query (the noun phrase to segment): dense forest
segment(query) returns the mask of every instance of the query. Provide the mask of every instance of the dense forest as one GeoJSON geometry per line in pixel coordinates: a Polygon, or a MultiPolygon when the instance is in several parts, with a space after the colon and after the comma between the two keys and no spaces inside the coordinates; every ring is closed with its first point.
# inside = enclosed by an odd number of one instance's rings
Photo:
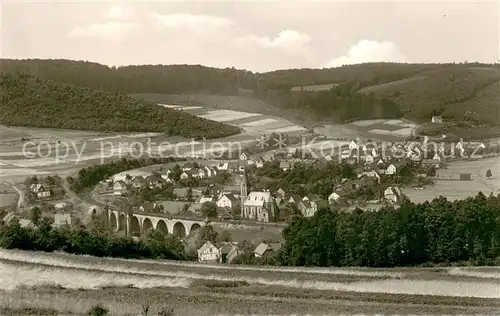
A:
{"type": "Polygon", "coordinates": [[[377,212],[369,212],[355,211],[351,213],[338,213],[325,209],[319,211],[312,219],[298,218],[283,232],[285,243],[278,254],[277,260],[279,264],[294,266],[358,266],[383,267],[448,264],[457,263],[476,265],[499,264],[500,256],[500,197],[480,195],[463,200],[449,201],[442,197],[420,204],[414,204],[407,201],[400,208],[386,207],[377,212]]]}
{"type": "MultiPolygon", "coordinates": [[[[461,120],[466,109],[472,112],[487,113],[481,117],[481,123],[500,124],[491,114],[498,114],[498,92],[488,88],[500,80],[500,74],[494,65],[474,63],[454,64],[421,64],[371,63],[324,69],[295,69],[258,73],[230,68],[220,69],[194,65],[151,65],[111,67],[89,62],[62,60],[2,60],[0,66],[2,72],[27,72],[42,78],[64,83],[84,86],[110,92],[127,94],[202,95],[243,96],[261,101],[270,108],[293,112],[298,119],[346,122],[358,119],[405,117],[419,121],[428,121],[432,114],[441,113],[449,119],[461,120]],[[333,91],[311,92],[300,87],[333,83],[336,87],[333,91]],[[292,92],[292,87],[299,88],[298,92],[292,92]]],[[[223,108],[230,107],[237,110],[248,110],[248,103],[242,102],[241,107],[233,102],[226,104],[224,99],[214,105],[223,108]]]]}
{"type": "Polygon", "coordinates": [[[5,74],[0,77],[0,87],[1,109],[0,123],[6,125],[77,129],[111,132],[160,132],[169,135],[178,135],[195,139],[223,137],[238,133],[240,130],[236,127],[196,117],[185,113],[138,101],[127,96],[109,92],[103,92],[94,89],[59,83],[42,79],[26,74],[5,74]]]}

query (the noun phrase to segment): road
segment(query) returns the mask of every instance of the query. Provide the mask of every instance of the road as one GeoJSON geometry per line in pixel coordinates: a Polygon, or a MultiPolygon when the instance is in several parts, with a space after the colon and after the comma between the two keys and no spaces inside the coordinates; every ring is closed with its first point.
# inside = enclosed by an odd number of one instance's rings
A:
{"type": "Polygon", "coordinates": [[[16,186],[16,185],[7,181],[1,180],[0,179],[0,183],[2,183],[5,185],[11,186],[18,194],[19,195],[17,204],[17,208],[18,210],[22,208],[22,206],[24,203],[24,199],[25,199],[23,191],[16,186]]]}

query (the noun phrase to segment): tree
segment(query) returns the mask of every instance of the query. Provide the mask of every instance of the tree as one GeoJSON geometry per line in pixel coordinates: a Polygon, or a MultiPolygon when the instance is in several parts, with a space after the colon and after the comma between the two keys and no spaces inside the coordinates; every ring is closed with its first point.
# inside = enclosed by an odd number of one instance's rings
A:
{"type": "Polygon", "coordinates": [[[29,210],[28,217],[35,225],[38,225],[39,221],[41,217],[42,212],[40,208],[35,206],[29,210]]]}
{"type": "Polygon", "coordinates": [[[492,178],[492,173],[490,169],[489,168],[486,172],[486,177],[490,178],[491,176],[492,178]]]}
{"type": "Polygon", "coordinates": [[[226,230],[225,230],[220,234],[219,239],[222,242],[228,242],[232,241],[232,237],[230,232],[226,230]]]}
{"type": "Polygon", "coordinates": [[[201,208],[201,212],[204,217],[212,218],[216,218],[218,213],[217,212],[217,205],[213,202],[204,202],[201,208]]]}
{"type": "Polygon", "coordinates": [[[216,243],[218,238],[218,234],[211,225],[207,225],[197,230],[196,247],[198,249],[207,241],[209,241],[214,244],[216,243]]]}

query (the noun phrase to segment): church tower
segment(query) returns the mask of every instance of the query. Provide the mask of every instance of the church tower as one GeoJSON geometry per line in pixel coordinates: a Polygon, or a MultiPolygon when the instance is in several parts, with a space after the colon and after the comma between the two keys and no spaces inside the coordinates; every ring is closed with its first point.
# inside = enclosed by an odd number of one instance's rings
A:
{"type": "Polygon", "coordinates": [[[243,217],[243,209],[244,203],[247,198],[248,194],[248,189],[247,180],[246,169],[243,175],[243,180],[241,184],[240,185],[240,200],[241,198],[240,204],[241,214],[243,217]]]}

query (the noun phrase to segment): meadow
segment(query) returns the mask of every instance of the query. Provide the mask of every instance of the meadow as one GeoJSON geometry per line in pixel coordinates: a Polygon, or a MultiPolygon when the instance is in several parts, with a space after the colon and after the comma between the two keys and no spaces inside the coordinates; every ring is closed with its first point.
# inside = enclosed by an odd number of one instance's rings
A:
{"type": "Polygon", "coordinates": [[[94,305],[99,304],[109,309],[112,315],[139,315],[143,305],[150,305],[151,313],[165,306],[174,309],[174,315],[287,315],[332,315],[340,313],[354,314],[365,313],[373,315],[377,313],[445,314],[494,314],[500,311],[499,268],[417,268],[383,269],[293,268],[216,265],[167,261],[110,259],[54,253],[43,253],[8,250],[0,250],[1,281],[4,287],[0,294],[0,306],[10,311],[37,307],[72,315],[82,315],[94,305]]]}

